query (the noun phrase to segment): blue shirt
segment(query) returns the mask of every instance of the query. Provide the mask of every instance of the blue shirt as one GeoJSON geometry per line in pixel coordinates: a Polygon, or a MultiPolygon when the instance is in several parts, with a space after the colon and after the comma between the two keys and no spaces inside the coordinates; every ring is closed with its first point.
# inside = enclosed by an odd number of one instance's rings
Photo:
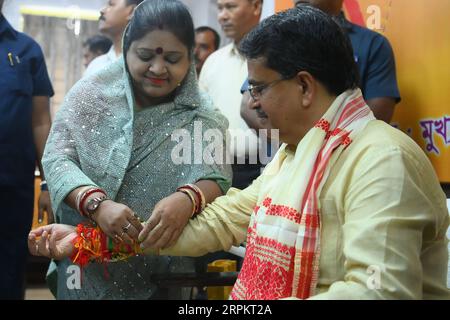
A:
{"type": "MultiPolygon", "coordinates": [[[[385,97],[394,98],[397,103],[401,100],[397,82],[395,62],[393,51],[389,42],[385,37],[378,33],[366,28],[361,27],[346,20],[344,15],[342,14],[335,19],[345,29],[353,47],[355,61],[358,67],[360,76],[360,82],[359,86],[366,101],[371,99],[385,97]]],[[[248,80],[246,80],[241,88],[241,93],[245,92],[248,88],[248,80]]]]}
{"type": "Polygon", "coordinates": [[[388,40],[382,35],[367,28],[362,27],[347,21],[342,13],[338,18],[340,23],[346,31],[352,45],[355,61],[358,66],[360,77],[360,87],[366,101],[371,99],[385,97],[393,98],[398,102],[401,100],[397,82],[395,60],[392,48],[388,40]]]}
{"type": "Polygon", "coordinates": [[[36,164],[36,152],[33,138],[32,123],[33,96],[53,96],[54,92],[48,75],[42,51],[39,45],[28,36],[13,29],[4,17],[0,13],[0,186],[21,186],[25,184],[32,184],[34,180],[34,172],[36,164]]]}

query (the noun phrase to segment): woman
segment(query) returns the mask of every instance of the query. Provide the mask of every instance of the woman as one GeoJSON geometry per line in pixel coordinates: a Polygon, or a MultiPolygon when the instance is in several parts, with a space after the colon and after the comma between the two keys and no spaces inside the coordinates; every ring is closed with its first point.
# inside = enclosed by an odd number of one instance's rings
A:
{"type": "MultiPolygon", "coordinates": [[[[202,164],[176,165],[172,159],[174,147],[178,144],[171,137],[174,130],[183,129],[194,136],[194,122],[200,122],[203,130],[220,129],[223,135],[226,125],[225,118],[212,110],[210,102],[199,93],[192,56],[194,44],[194,31],[192,19],[186,7],[177,0],[153,0],[144,2],[136,8],[134,15],[125,33],[123,45],[124,58],[97,73],[78,82],[69,93],[54,122],[43,157],[44,168],[58,222],[73,225],[92,220],[109,236],[129,244],[136,240],[141,227],[140,220],[146,220],[154,226],[153,233],[159,247],[165,247],[174,242],[191,216],[196,205],[188,192],[174,192],[182,185],[195,183],[207,204],[229,189],[230,171],[227,166],[202,164]]],[[[126,298],[147,299],[188,298],[188,290],[161,291],[149,281],[151,273],[185,272],[193,270],[193,262],[188,258],[156,257],[134,257],[125,261],[109,264],[106,272],[102,264],[90,264],[83,269],[83,282],[80,290],[70,290],[67,284],[72,275],[67,268],[72,264],[68,259],[58,262],[57,299],[120,299],[126,298]]]]}

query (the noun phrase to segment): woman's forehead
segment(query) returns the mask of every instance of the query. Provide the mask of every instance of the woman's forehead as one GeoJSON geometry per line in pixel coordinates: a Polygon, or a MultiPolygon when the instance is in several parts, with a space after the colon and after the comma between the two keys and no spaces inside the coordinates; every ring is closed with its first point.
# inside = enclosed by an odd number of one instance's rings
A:
{"type": "Polygon", "coordinates": [[[139,39],[135,40],[133,43],[135,46],[149,49],[155,50],[159,49],[163,51],[178,51],[187,50],[186,46],[181,42],[173,32],[166,30],[160,30],[156,29],[148,32],[144,36],[139,39]]]}

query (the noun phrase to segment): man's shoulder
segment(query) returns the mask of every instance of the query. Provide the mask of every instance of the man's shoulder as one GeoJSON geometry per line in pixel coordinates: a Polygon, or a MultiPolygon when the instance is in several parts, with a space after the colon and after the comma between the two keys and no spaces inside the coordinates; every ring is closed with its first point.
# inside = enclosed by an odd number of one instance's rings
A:
{"type": "Polygon", "coordinates": [[[206,60],[203,68],[208,68],[208,64],[210,67],[218,64],[222,64],[228,56],[229,57],[233,47],[232,43],[229,44],[217,50],[210,55],[206,60]]]}
{"type": "Polygon", "coordinates": [[[32,52],[34,55],[38,55],[42,56],[43,55],[41,47],[37,41],[27,34],[22,32],[16,31],[17,41],[20,45],[22,47],[26,47],[28,52],[32,52]]]}
{"type": "Polygon", "coordinates": [[[101,55],[92,60],[90,64],[88,66],[85,72],[85,75],[89,75],[92,74],[108,65],[110,62],[107,54],[102,54],[104,55],[101,55]]]}
{"type": "Polygon", "coordinates": [[[353,143],[355,145],[351,149],[355,155],[364,153],[365,157],[375,157],[391,153],[399,153],[404,155],[411,160],[419,164],[425,162],[427,158],[424,152],[414,140],[402,131],[380,120],[375,120],[370,122],[355,140],[353,143]]]}
{"type": "Polygon", "coordinates": [[[365,27],[352,23],[351,24],[351,31],[348,33],[351,39],[353,35],[353,38],[358,40],[359,41],[364,42],[364,44],[371,45],[377,45],[379,46],[383,44],[387,44],[390,46],[389,40],[383,35],[380,33],[365,27]]]}

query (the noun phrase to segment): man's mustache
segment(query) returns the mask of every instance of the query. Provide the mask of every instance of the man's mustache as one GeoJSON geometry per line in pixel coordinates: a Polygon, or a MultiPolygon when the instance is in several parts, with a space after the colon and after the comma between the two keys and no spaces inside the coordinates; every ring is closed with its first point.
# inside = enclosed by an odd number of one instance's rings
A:
{"type": "Polygon", "coordinates": [[[260,108],[255,109],[256,112],[258,117],[261,118],[268,118],[268,115],[260,108]]]}

